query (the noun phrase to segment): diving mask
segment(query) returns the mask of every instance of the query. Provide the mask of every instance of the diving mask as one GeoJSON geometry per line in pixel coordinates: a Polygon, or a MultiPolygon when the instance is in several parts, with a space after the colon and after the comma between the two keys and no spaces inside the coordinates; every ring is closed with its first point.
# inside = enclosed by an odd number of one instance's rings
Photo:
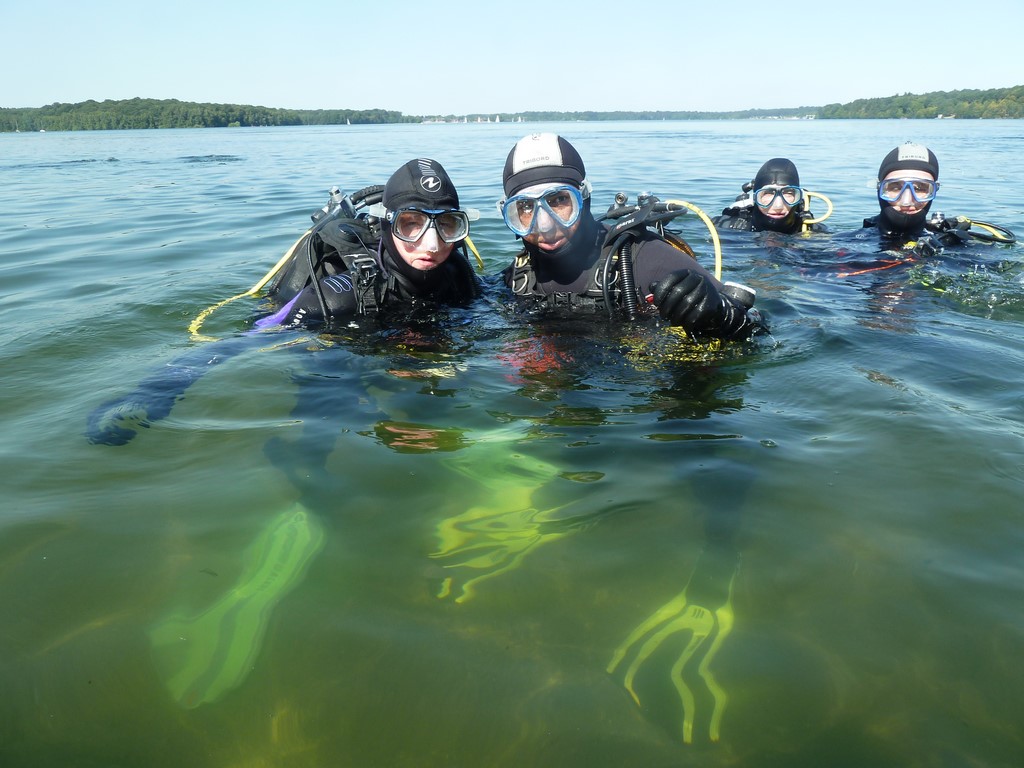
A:
{"type": "Polygon", "coordinates": [[[889,203],[897,203],[905,191],[909,189],[913,200],[918,203],[927,203],[935,198],[939,185],[937,181],[915,178],[890,178],[878,183],[878,196],[880,200],[889,203]]]}
{"type": "Polygon", "coordinates": [[[794,186],[784,186],[780,187],[772,186],[765,186],[754,191],[754,200],[757,206],[766,209],[771,207],[777,198],[781,198],[782,202],[788,207],[792,207],[800,203],[803,198],[803,191],[800,187],[794,186]]]}
{"type": "Polygon", "coordinates": [[[537,227],[541,210],[557,224],[567,228],[573,226],[579,219],[583,208],[584,194],[581,189],[568,185],[559,185],[547,188],[538,194],[520,194],[498,202],[498,207],[507,226],[517,235],[521,237],[528,235],[537,227]]]}
{"type": "Polygon", "coordinates": [[[405,242],[416,243],[432,225],[440,238],[444,243],[455,243],[463,239],[468,235],[470,218],[467,213],[460,210],[425,210],[413,208],[406,208],[387,212],[385,218],[390,223],[393,236],[405,242]]]}

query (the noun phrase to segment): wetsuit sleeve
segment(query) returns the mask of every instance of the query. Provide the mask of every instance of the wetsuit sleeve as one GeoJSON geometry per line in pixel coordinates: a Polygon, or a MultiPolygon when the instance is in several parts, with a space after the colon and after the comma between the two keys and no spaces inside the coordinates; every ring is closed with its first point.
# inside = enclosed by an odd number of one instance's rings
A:
{"type": "Polygon", "coordinates": [[[685,252],[660,239],[646,241],[634,246],[634,278],[637,286],[642,290],[674,271],[684,269],[699,273],[716,284],[716,287],[721,287],[721,283],[714,278],[712,274],[685,252]]]}
{"type": "Polygon", "coordinates": [[[636,251],[634,268],[636,283],[640,288],[649,287],[651,297],[660,315],[672,325],[681,327],[690,335],[732,340],[746,339],[765,327],[760,314],[752,308],[752,291],[749,303],[743,303],[726,290],[724,285],[693,258],[663,241],[647,241],[636,251]]]}
{"type": "Polygon", "coordinates": [[[176,402],[181,399],[188,388],[216,365],[229,359],[255,344],[252,336],[242,336],[194,348],[143,380],[132,392],[101,404],[88,416],[85,435],[93,444],[123,445],[135,437],[139,428],[146,428],[153,422],[167,417],[176,402]]]}

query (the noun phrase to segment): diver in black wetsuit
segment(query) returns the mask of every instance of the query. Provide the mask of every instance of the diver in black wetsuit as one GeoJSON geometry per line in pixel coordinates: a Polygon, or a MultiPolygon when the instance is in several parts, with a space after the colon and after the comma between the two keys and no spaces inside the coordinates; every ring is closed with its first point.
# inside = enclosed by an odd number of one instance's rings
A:
{"type": "MultiPolygon", "coordinates": [[[[465,306],[479,294],[479,282],[462,250],[472,212],[460,210],[456,188],[442,166],[434,160],[418,159],[406,163],[393,174],[384,187],[381,204],[370,209],[373,216],[360,219],[330,218],[312,229],[294,250],[292,261],[284,265],[268,293],[283,306],[276,312],[255,322],[256,329],[288,327],[321,327],[336,318],[346,319],[371,312],[380,317],[400,314],[403,318],[420,307],[465,306]],[[344,241],[355,241],[360,248],[358,261],[343,260],[336,247],[344,241]],[[379,226],[379,244],[374,236],[379,226]]],[[[196,347],[141,382],[132,392],[99,405],[88,417],[86,435],[92,443],[123,445],[136,436],[137,430],[167,416],[186,389],[217,364],[253,347],[253,336],[248,334],[196,347]]]]}
{"type": "Polygon", "coordinates": [[[517,297],[537,297],[552,306],[599,308],[604,311],[626,307],[628,317],[652,302],[664,319],[693,335],[725,339],[747,339],[762,326],[759,314],[751,309],[755,294],[750,288],[723,285],[688,254],[645,225],[639,211],[635,224],[628,215],[605,226],[591,215],[590,187],[581,156],[567,140],[554,134],[534,134],[519,140],[507,156],[503,176],[505,198],[498,204],[506,224],[523,242],[524,250],[502,274],[506,284],[517,297]],[[624,245],[629,249],[627,258],[611,259],[624,245]]]}
{"type": "MultiPolygon", "coordinates": [[[[277,313],[256,322],[257,327],[286,326],[308,326],[323,323],[333,318],[378,312],[391,307],[428,303],[458,306],[466,305],[479,294],[479,282],[467,258],[463,244],[476,212],[460,210],[457,190],[445,170],[435,160],[419,159],[407,162],[392,175],[385,186],[381,203],[370,208],[371,217],[359,222],[341,218],[309,233],[318,263],[336,262],[316,284],[307,278],[307,285],[297,295],[282,297],[278,286],[291,284],[289,275],[271,285],[270,295],[288,300],[277,313]],[[354,236],[362,259],[352,268],[337,255],[354,236]]],[[[295,249],[302,252],[305,243],[295,249]]]]}
{"type": "Polygon", "coordinates": [[[812,217],[807,205],[807,197],[800,183],[799,175],[795,164],[787,158],[773,158],[763,164],[752,181],[743,186],[744,194],[740,195],[732,205],[724,209],[721,215],[712,220],[718,228],[746,231],[771,231],[786,234],[798,233],[806,229],[813,231],[828,231],[825,226],[817,223],[804,224],[812,217]]]}
{"type": "Polygon", "coordinates": [[[928,219],[928,213],[939,188],[939,166],[937,158],[931,150],[920,144],[906,143],[890,151],[879,166],[877,190],[880,213],[864,220],[864,227],[876,227],[884,240],[912,240],[924,233],[928,219]]]}
{"type": "Polygon", "coordinates": [[[948,246],[959,246],[972,240],[1009,245],[1015,242],[1015,235],[1003,227],[961,216],[947,216],[941,213],[928,215],[939,190],[939,165],[936,155],[925,146],[908,142],[891,150],[883,159],[878,171],[877,193],[880,213],[864,220],[863,226],[876,228],[886,248],[909,251],[918,256],[932,256],[948,246]]]}

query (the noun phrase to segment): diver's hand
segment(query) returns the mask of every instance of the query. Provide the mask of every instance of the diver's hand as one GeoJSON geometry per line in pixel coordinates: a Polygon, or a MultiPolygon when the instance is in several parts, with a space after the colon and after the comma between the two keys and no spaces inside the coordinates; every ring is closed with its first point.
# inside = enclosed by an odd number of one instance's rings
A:
{"type": "Polygon", "coordinates": [[[85,435],[92,444],[124,445],[135,437],[139,428],[148,428],[152,423],[168,416],[177,400],[181,398],[185,390],[199,376],[194,370],[184,366],[170,366],[157,377],[146,380],[130,393],[100,405],[88,416],[85,435]]]}
{"type": "Polygon", "coordinates": [[[99,406],[89,415],[85,435],[92,444],[125,445],[136,436],[138,428],[149,426],[149,417],[145,401],[138,399],[138,392],[107,402],[99,406]]]}
{"type": "Polygon", "coordinates": [[[713,282],[700,273],[687,269],[682,269],[670,273],[665,277],[650,286],[654,302],[661,316],[672,325],[680,326],[689,333],[703,333],[716,326],[720,317],[722,298],[713,282]]]}
{"type": "Polygon", "coordinates": [[[686,268],[669,273],[665,278],[652,284],[650,290],[660,315],[672,325],[682,327],[688,334],[696,336],[701,335],[730,340],[747,338],[761,325],[759,315],[748,316],[748,309],[732,298],[720,293],[713,280],[698,272],[686,268]]]}

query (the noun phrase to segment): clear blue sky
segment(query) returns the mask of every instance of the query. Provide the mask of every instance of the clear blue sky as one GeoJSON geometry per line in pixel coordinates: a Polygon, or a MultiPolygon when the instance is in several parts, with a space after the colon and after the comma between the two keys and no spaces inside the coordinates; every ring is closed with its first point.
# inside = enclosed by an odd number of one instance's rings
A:
{"type": "Polygon", "coordinates": [[[52,103],[139,97],[294,108],[384,108],[415,115],[557,110],[702,110],[814,106],[860,98],[970,88],[996,88],[1024,84],[1017,46],[1024,19],[1022,0],[809,3],[575,2],[518,2],[399,0],[295,0],[285,2],[222,0],[156,2],[116,0],[0,0],[0,107],[37,107],[52,103]]]}

